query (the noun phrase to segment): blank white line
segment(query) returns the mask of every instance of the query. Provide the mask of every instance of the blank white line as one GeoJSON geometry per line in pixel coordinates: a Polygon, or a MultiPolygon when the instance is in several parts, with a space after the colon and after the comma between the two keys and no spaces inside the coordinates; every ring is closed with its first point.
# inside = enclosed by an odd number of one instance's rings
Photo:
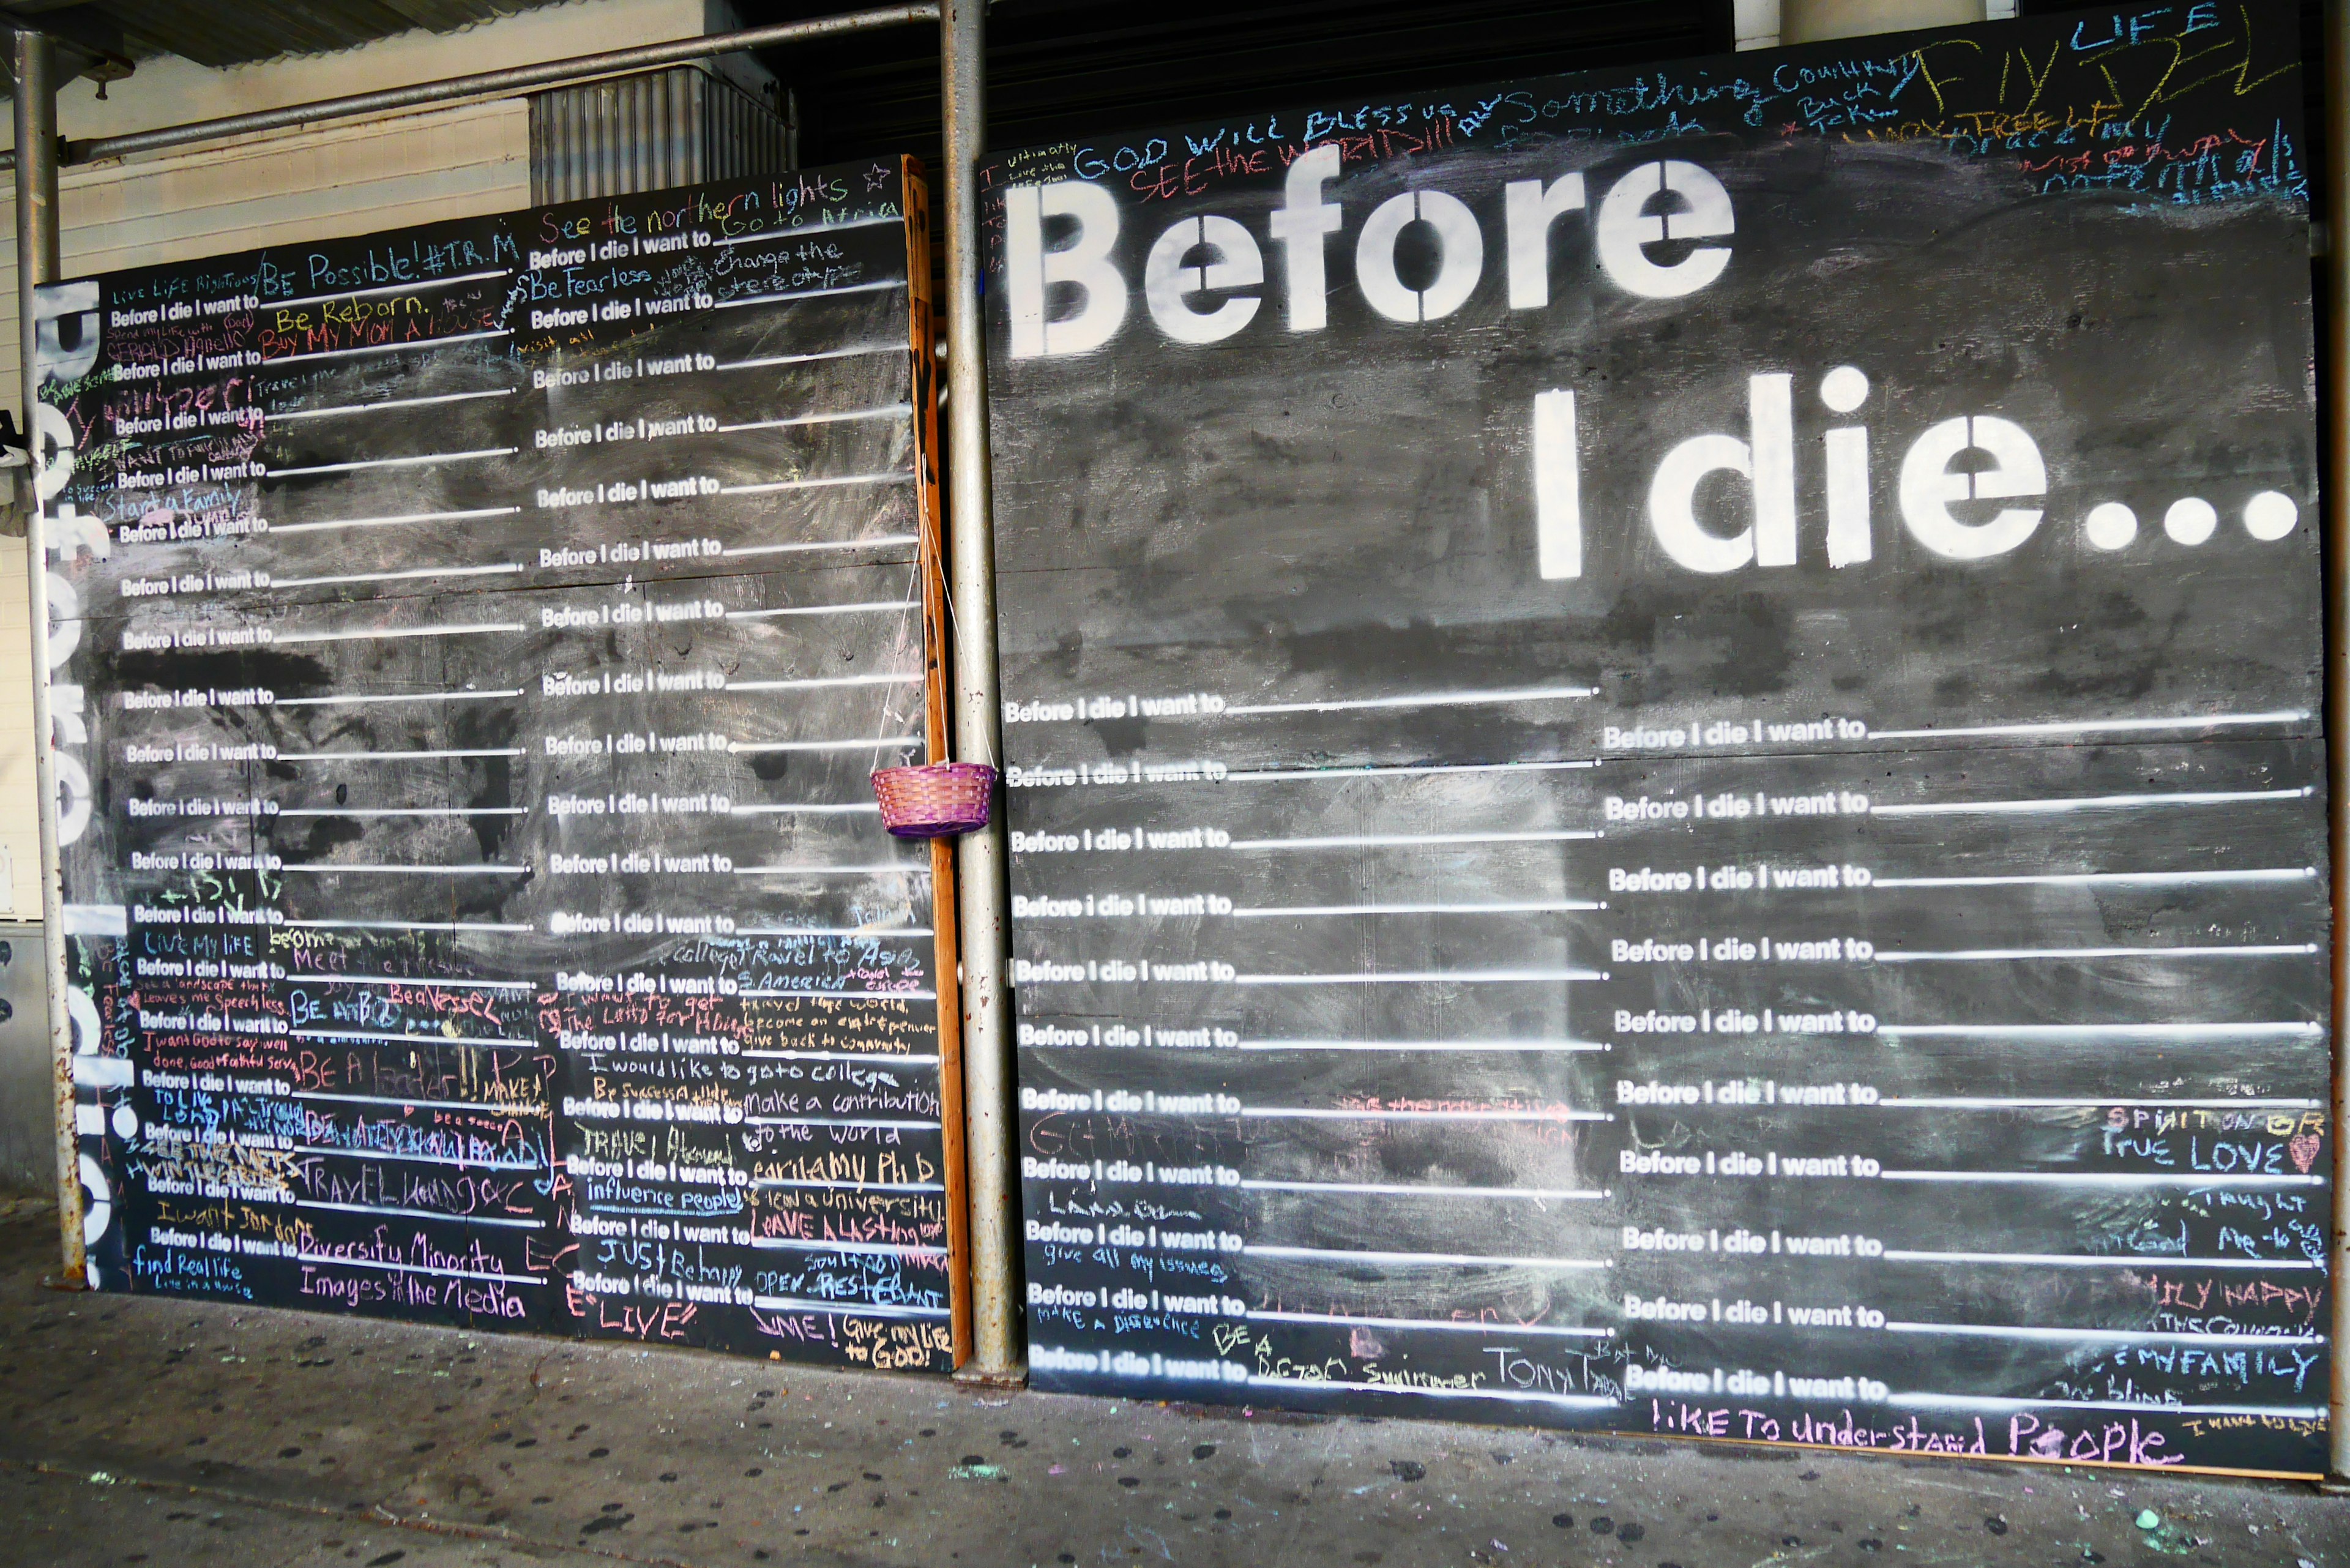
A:
{"type": "Polygon", "coordinates": [[[1254,1052],[1301,1050],[1325,1051],[1417,1053],[1420,1052],[1562,1053],[1571,1054],[1601,1053],[1610,1048],[1603,1044],[1571,1040],[1538,1041],[1494,1040],[1415,1041],[1274,1040],[1242,1042],[1235,1049],[1254,1052]]]}
{"type": "Polygon", "coordinates": [[[2318,1107],[2323,1103],[2314,1099],[2173,1099],[2010,1096],[1887,1096],[1874,1103],[1882,1106],[1920,1108],[2123,1108],[2306,1109],[2318,1107]]]}
{"type": "Polygon", "coordinates": [[[2311,716],[2307,711],[2282,711],[2258,713],[2011,724],[1943,729],[1870,730],[1870,739],[1899,739],[2184,730],[2301,722],[2311,716]]]}
{"type": "Polygon", "coordinates": [[[2228,1345],[2267,1344],[2283,1345],[2324,1345],[2321,1335],[2282,1335],[2006,1325],[1990,1325],[1889,1321],[1883,1325],[1887,1332],[2056,1342],[2094,1341],[2228,1345]]]}
{"type": "Polygon", "coordinates": [[[2145,1024],[2098,1023],[2085,1024],[2002,1024],[1880,1025],[1879,1034],[1923,1037],[1967,1037],[2064,1039],[2194,1039],[2272,1038],[2314,1039],[2323,1033],[2320,1025],[2308,1023],[2248,1022],[2145,1024]]]}
{"type": "Polygon", "coordinates": [[[2322,1263],[2305,1261],[2272,1261],[2132,1254],[2112,1255],[1978,1252],[1887,1249],[1880,1255],[1887,1262],[1939,1262],[2072,1267],[2194,1267],[2198,1268],[2315,1270],[2324,1267],[2322,1263]]]}
{"type": "Polygon", "coordinates": [[[764,1126],[803,1126],[938,1131],[942,1124],[938,1120],[889,1120],[856,1117],[790,1116],[746,1116],[743,1118],[744,1125],[764,1126]]]}
{"type": "Polygon", "coordinates": [[[426,1274],[438,1278],[460,1278],[492,1282],[537,1286],[550,1283],[549,1279],[515,1276],[496,1272],[462,1270],[303,1252],[297,1252],[296,1261],[318,1264],[336,1265],[426,1274]]]}
{"type": "Polygon", "coordinates": [[[286,863],[280,868],[285,871],[327,874],[342,873],[362,873],[442,876],[494,875],[528,875],[533,868],[527,866],[508,866],[484,864],[443,866],[343,863],[286,863]]]}
{"type": "Polygon", "coordinates": [[[369,297],[382,295],[413,293],[470,282],[511,276],[513,269],[495,269],[357,290],[346,290],[282,300],[275,299],[261,300],[261,306],[270,307],[290,306],[337,300],[369,297]]]}
{"type": "Polygon", "coordinates": [[[1578,1408],[1608,1409],[1618,1407],[1618,1400],[1605,1397],[1471,1387],[1433,1387],[1415,1385],[1282,1377],[1253,1373],[1248,1379],[1248,1386],[1282,1388],[1301,1391],[1337,1391],[1424,1397],[1437,1398],[1484,1398],[1512,1403],[1540,1404],[1578,1408]]]}
{"type": "Polygon", "coordinates": [[[899,342],[858,346],[827,351],[759,358],[738,361],[720,363],[712,368],[719,371],[744,369],[765,368],[825,361],[843,358],[889,354],[905,355],[910,352],[908,342],[899,342]]]}
{"type": "Polygon", "coordinates": [[[337,807],[324,808],[282,809],[276,815],[281,817],[352,817],[356,818],[402,817],[525,815],[528,808],[386,808],[355,809],[337,807]]]}
{"type": "Polygon", "coordinates": [[[2167,958],[2251,958],[2307,955],[2319,950],[2314,943],[2229,946],[2211,945],[1957,950],[1945,951],[1876,952],[1877,963],[1945,961],[1991,961],[2100,959],[2138,957],[2167,958]]]}
{"type": "Polygon", "coordinates": [[[919,735],[904,735],[818,741],[757,742],[729,742],[728,752],[733,754],[769,753],[799,753],[872,750],[900,750],[921,747],[927,744],[925,737],[919,735]]]}
{"type": "Polygon", "coordinates": [[[1877,877],[1868,885],[1877,888],[1931,888],[1970,886],[2157,886],[2293,881],[2314,878],[2314,867],[2295,868],[2124,873],[2120,872],[1955,877],[1877,877]]]}
{"type": "Polygon", "coordinates": [[[359,1213],[393,1215],[469,1224],[478,1224],[524,1229],[544,1229],[546,1222],[535,1219],[464,1215],[399,1207],[356,1204],[297,1199],[292,1206],[299,1210],[319,1210],[359,1213]]]}
{"type": "Polygon", "coordinates": [[[293,1153],[442,1165],[477,1169],[536,1171],[546,1168],[537,1161],[514,1162],[466,1157],[439,1156],[421,1153],[352,1147],[294,1145],[293,1153]]]}
{"type": "MultiPolygon", "coordinates": [[[[762,1050],[745,1049],[739,1054],[744,1057],[762,1059],[864,1062],[936,1066],[941,1060],[938,1054],[904,1054],[797,1050],[762,1050]]],[[[746,994],[770,995],[778,993],[762,992],[746,994]]]]}
{"type": "Polygon", "coordinates": [[[1596,694],[1596,690],[1578,687],[1558,687],[1509,690],[1486,692],[1442,693],[1311,702],[1229,705],[1222,711],[1224,716],[1258,715],[1440,706],[1503,704],[1588,698],[1596,694]]]}
{"type": "Polygon", "coordinates": [[[1362,766],[1264,770],[1231,770],[1222,782],[1249,781],[1334,780],[1364,777],[1496,773],[1529,773],[1561,770],[1586,770],[1598,767],[1597,760],[1556,760],[1492,763],[1395,765],[1367,764],[1362,766]]]}
{"type": "Polygon", "coordinates": [[[919,684],[925,679],[923,672],[918,670],[894,674],[865,675],[758,681],[731,681],[723,690],[730,692],[775,691],[792,691],[919,684]]]}
{"type": "Polygon", "coordinates": [[[400,703],[444,701],[454,701],[513,698],[525,695],[522,688],[480,691],[455,691],[406,694],[365,694],[336,695],[277,700],[276,706],[400,703]]]}
{"type": "Polygon", "coordinates": [[[897,279],[856,285],[791,291],[767,295],[746,296],[715,302],[713,308],[724,309],[855,293],[905,289],[909,286],[906,279],[897,279]]]}
{"type": "Polygon", "coordinates": [[[515,395],[515,388],[470,392],[386,400],[373,402],[269,414],[265,418],[272,421],[328,418],[380,411],[385,410],[441,404],[515,395]]]}
{"type": "Polygon", "coordinates": [[[1228,847],[1235,850],[1383,846],[1418,846],[1496,843],[1579,841],[1597,839],[1602,835],[1588,830],[1557,830],[1472,834],[1381,835],[1274,839],[1233,840],[1228,847]]]}
{"type": "Polygon", "coordinates": [[[2318,1176],[2080,1172],[1955,1171],[1888,1169],[1880,1171],[1880,1179],[1961,1184],[1972,1183],[2105,1186],[2120,1188],[2176,1186],[2197,1187],[2293,1187],[2323,1185],[2325,1179],[2318,1176]]]}
{"type": "Polygon", "coordinates": [[[785,989],[742,990],[736,994],[744,999],[778,999],[799,998],[841,1001],[892,1000],[899,1001],[935,1001],[936,992],[924,990],[877,991],[828,991],[815,989],[785,989]]]}
{"type": "Polygon", "coordinates": [[[912,412],[910,404],[901,402],[858,410],[812,414],[787,418],[718,425],[720,433],[798,427],[909,416],[912,412]]]}
{"type": "Polygon", "coordinates": [[[1240,1185],[1243,1190],[1337,1192],[1388,1196],[1494,1199],[1572,1201],[1602,1200],[1610,1195],[1602,1189],[1557,1189],[1420,1185],[1417,1184],[1256,1179],[1243,1179],[1240,1185]]]}
{"type": "Polygon", "coordinates": [[[929,875],[931,865],[925,860],[857,866],[800,866],[780,865],[737,867],[734,873],[739,876],[762,875],[803,876],[811,877],[846,875],[929,875]]]}
{"type": "Polygon", "coordinates": [[[377,1043],[441,1046],[476,1046],[536,1048],[536,1039],[401,1034],[392,1033],[327,1028],[298,1028],[289,1031],[289,1037],[364,1041],[377,1043]]]}
{"type": "Polygon", "coordinates": [[[1490,1334],[1505,1336],[1524,1335],[1583,1338],[1606,1338],[1614,1336],[1614,1329],[1534,1325],[1455,1320],[1430,1320],[1249,1309],[1244,1315],[1250,1320],[1328,1325],[1353,1325],[1402,1329],[1425,1329],[1490,1334]]]}
{"type": "Polygon", "coordinates": [[[812,616],[904,610],[916,607],[918,600],[855,602],[727,612],[727,619],[751,619],[798,616],[812,616]]]}
{"type": "Polygon", "coordinates": [[[812,234],[881,225],[902,226],[904,217],[893,215],[830,221],[792,228],[721,238],[713,242],[718,247],[724,247],[790,240],[812,234]]]}
{"type": "Polygon", "coordinates": [[[914,1243],[865,1242],[795,1238],[772,1238],[754,1235],[751,1243],[754,1249],[808,1251],[825,1251],[888,1256],[947,1256],[947,1248],[914,1243]]]}
{"type": "Polygon", "coordinates": [[[289,524],[272,524],[268,532],[273,535],[396,525],[435,521],[464,521],[515,514],[522,511],[517,505],[479,509],[398,514],[289,524]]]}
{"type": "Polygon", "coordinates": [[[1439,1252],[1425,1252],[1259,1245],[1252,1243],[1243,1246],[1244,1255],[1301,1259],[1325,1258],[1404,1264],[1533,1267],[1575,1270],[1603,1270],[1612,1266],[1604,1261],[1439,1252]]]}
{"type": "Polygon", "coordinates": [[[267,476],[272,479],[386,468],[397,468],[515,455],[517,448],[498,448],[423,454],[269,470],[267,476]]]}
{"type": "Polygon", "coordinates": [[[405,1108],[452,1110],[468,1112],[491,1112],[507,1115],[525,1115],[546,1112],[549,1108],[543,1103],[525,1103],[485,1101],[453,1101],[296,1090],[289,1093],[292,1099],[400,1106],[405,1108]]]}
{"type": "MultiPolygon", "coordinates": [[[[536,982],[528,981],[502,981],[338,973],[331,974],[301,972],[286,976],[288,980],[330,984],[383,984],[437,987],[450,989],[470,989],[532,992],[537,990],[536,982]]],[[[501,1044],[518,1044],[522,1042],[497,1042],[501,1044]]]]}
{"type": "Polygon", "coordinates": [[[481,623],[409,628],[373,628],[359,630],[289,634],[278,632],[272,640],[277,646],[333,641],[449,637],[497,632],[519,632],[525,629],[523,623],[481,623]]]}
{"type": "Polygon", "coordinates": [[[509,329],[491,330],[353,348],[341,350],[318,351],[264,358],[263,364],[281,364],[309,360],[337,358],[409,350],[427,350],[452,344],[512,336],[509,329]]]}
{"type": "Polygon", "coordinates": [[[879,804],[768,804],[764,805],[734,805],[730,807],[730,815],[879,815],[879,804]]]}
{"type": "Polygon", "coordinates": [[[890,1319],[938,1320],[951,1318],[951,1309],[876,1303],[852,1300],[821,1300],[754,1294],[752,1304],[755,1309],[768,1311],[802,1311],[838,1317],[866,1316],[890,1319]]]}
{"type": "Polygon", "coordinates": [[[727,547],[719,552],[723,557],[733,557],[831,551],[915,545],[919,543],[918,535],[886,535],[846,540],[727,547]]]}
{"type": "Polygon", "coordinates": [[[322,752],[303,753],[281,753],[276,760],[287,762],[305,761],[431,759],[525,755],[525,752],[519,748],[499,748],[367,752],[356,751],[322,752]]]}
{"type": "Polygon", "coordinates": [[[504,933],[534,931],[536,928],[525,923],[437,922],[356,919],[288,919],[285,923],[288,928],[500,932],[504,933]]]}
{"type": "Polygon", "coordinates": [[[1236,909],[1230,912],[1234,919],[1406,914],[1446,914],[1463,915],[1584,911],[1604,909],[1604,904],[1580,900],[1544,900],[1481,904],[1384,904],[1276,907],[1236,909]]]}
{"type": "Polygon", "coordinates": [[[911,483],[915,476],[910,472],[895,471],[883,472],[721,486],[718,494],[754,494],[869,484],[911,483]]]}
{"type": "Polygon", "coordinates": [[[422,568],[359,574],[304,577],[275,578],[268,586],[270,589],[423,578],[449,578],[520,573],[525,569],[520,563],[511,563],[473,566],[422,568]]]}
{"type": "Polygon", "coordinates": [[[870,939],[889,937],[933,935],[932,929],[928,927],[868,925],[856,928],[764,927],[737,926],[733,934],[737,936],[803,937],[832,939],[870,939]]]}
{"type": "Polygon", "coordinates": [[[2200,1416],[2238,1416],[2308,1420],[2324,1419],[2328,1412],[2321,1408],[2225,1405],[2187,1405],[2151,1401],[2110,1401],[2006,1397],[1923,1393],[1890,1394],[1886,1402],[1896,1407],[1933,1408],[1941,1407],[2022,1410],[2043,1407],[2122,1411],[2200,1416]]]}
{"type": "Polygon", "coordinates": [[[1604,1122],[1615,1119],[1607,1113],[1556,1108],[1545,1110],[1391,1110],[1291,1107],[1245,1107],[1238,1115],[1248,1119],[1295,1119],[1439,1122],[1443,1123],[1521,1123],[1604,1122]]]}
{"type": "Polygon", "coordinates": [[[1475,983],[1515,983],[1607,980],[1606,972],[1579,969],[1434,971],[1396,971],[1382,973],[1243,974],[1235,976],[1232,984],[1250,985],[1475,983]]]}
{"type": "Polygon", "coordinates": [[[2192,805],[2307,798],[2312,794],[2313,785],[2291,789],[2227,792],[2188,792],[1976,802],[1871,805],[1870,815],[1889,816],[1971,814],[2031,814],[2091,809],[2113,809],[2151,806],[2192,805]]]}

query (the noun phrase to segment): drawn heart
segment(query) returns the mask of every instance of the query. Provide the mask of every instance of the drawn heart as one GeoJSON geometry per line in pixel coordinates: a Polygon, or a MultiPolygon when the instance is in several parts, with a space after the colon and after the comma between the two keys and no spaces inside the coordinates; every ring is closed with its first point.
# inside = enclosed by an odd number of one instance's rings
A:
{"type": "Polygon", "coordinates": [[[2321,1138],[2315,1133],[2304,1133],[2289,1139],[2288,1153],[2294,1165],[2301,1172],[2308,1173],[2321,1150],[2321,1138]]]}

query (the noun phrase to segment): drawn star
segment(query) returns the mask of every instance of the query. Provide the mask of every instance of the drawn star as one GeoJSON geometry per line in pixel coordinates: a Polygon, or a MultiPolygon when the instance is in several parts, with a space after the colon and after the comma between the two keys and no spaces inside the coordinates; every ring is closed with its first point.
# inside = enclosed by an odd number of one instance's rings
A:
{"type": "Polygon", "coordinates": [[[880,189],[888,182],[889,171],[885,167],[878,167],[867,172],[867,187],[869,192],[880,189]]]}

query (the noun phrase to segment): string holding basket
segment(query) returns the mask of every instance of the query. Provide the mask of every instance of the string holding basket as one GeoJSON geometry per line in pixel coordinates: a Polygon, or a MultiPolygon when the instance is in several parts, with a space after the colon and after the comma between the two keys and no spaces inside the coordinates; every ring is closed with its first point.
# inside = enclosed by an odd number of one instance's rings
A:
{"type": "MultiPolygon", "coordinates": [[[[934,840],[978,831],[989,825],[999,773],[991,763],[936,761],[924,763],[873,769],[868,780],[887,830],[899,838],[934,840]]],[[[941,685],[945,675],[955,629],[955,606],[945,578],[943,531],[938,507],[935,470],[926,462],[914,572],[922,605],[927,707],[924,740],[930,756],[938,757],[950,749],[941,685]]],[[[927,296],[914,291],[915,338],[923,341],[931,332],[927,296]]],[[[983,755],[993,756],[993,737],[983,724],[976,739],[983,755]]],[[[935,425],[920,426],[926,445],[935,441],[935,425]]],[[[917,356],[918,381],[926,357],[917,356]]]]}
{"type": "Polygon", "coordinates": [[[985,763],[943,762],[880,769],[871,773],[869,781],[888,832],[901,838],[938,838],[978,831],[989,822],[998,770],[985,763]]]}

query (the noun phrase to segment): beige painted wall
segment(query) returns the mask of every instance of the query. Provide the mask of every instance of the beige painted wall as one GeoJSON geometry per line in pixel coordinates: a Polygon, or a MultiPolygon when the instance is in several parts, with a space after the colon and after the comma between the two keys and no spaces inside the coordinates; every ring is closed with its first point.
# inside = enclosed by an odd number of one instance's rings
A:
{"type": "MultiPolygon", "coordinates": [[[[363,233],[529,204],[527,104],[518,98],[276,134],[249,141],[69,169],[60,178],[61,246],[66,276],[363,233]]],[[[576,0],[446,36],[413,33],[348,51],[216,71],[175,59],[147,62],[99,102],[90,82],[75,82],[60,95],[60,130],[69,139],[120,133],[704,33],[733,26],[730,10],[714,0],[576,0]]],[[[27,621],[25,545],[0,537],[0,918],[39,918],[38,857],[31,737],[31,642],[27,621]]],[[[14,248],[0,244],[0,405],[21,413],[14,248]]],[[[14,234],[14,196],[0,196],[0,234],[14,234]]]]}
{"type": "Polygon", "coordinates": [[[1986,20],[1984,0],[1783,0],[1782,41],[1794,44],[1917,28],[1960,25],[1986,20]]]}
{"type": "Polygon", "coordinates": [[[2017,0],[1733,0],[1735,47],[1741,50],[1819,41],[1887,32],[2011,19],[2017,16],[2017,0]]]}

